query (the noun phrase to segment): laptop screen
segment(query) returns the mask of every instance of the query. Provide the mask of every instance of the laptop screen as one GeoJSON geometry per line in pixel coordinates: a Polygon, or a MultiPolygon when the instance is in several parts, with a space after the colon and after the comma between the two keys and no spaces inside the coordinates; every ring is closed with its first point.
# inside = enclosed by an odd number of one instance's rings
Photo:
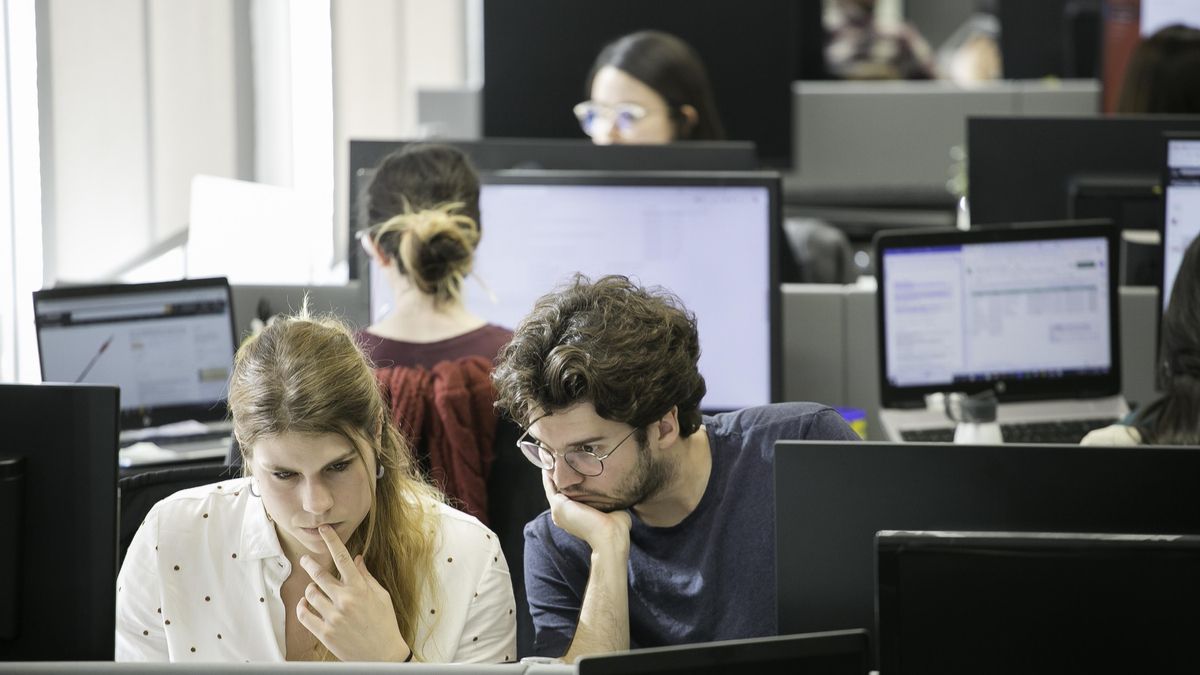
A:
{"type": "Polygon", "coordinates": [[[1165,178],[1165,215],[1163,237],[1163,272],[1161,302],[1164,310],[1167,306],[1176,275],[1187,247],[1200,232],[1200,136],[1170,138],[1167,142],[1167,162],[1165,178]]]}
{"type": "MultiPolygon", "coordinates": [[[[775,239],[778,235],[778,178],[773,174],[662,174],[530,172],[485,177],[481,192],[482,240],[477,250],[474,269],[464,286],[467,308],[493,323],[513,329],[539,299],[579,271],[594,279],[607,274],[625,274],[644,286],[662,286],[676,294],[697,318],[701,349],[699,368],[707,383],[704,410],[727,410],[765,404],[777,399],[776,339],[778,286],[774,261],[775,239]]],[[[390,311],[392,293],[382,271],[371,269],[372,321],[377,321],[390,311]]]]}
{"type": "Polygon", "coordinates": [[[1015,394],[1058,396],[1072,393],[1074,385],[1116,376],[1115,289],[1112,236],[1101,226],[1072,225],[983,231],[911,233],[879,238],[880,314],[883,386],[893,399],[914,399],[933,391],[975,391],[993,387],[1000,395],[1015,394]]]}
{"type": "Polygon", "coordinates": [[[223,419],[226,412],[227,385],[235,349],[229,286],[225,278],[146,284],[73,287],[39,291],[34,294],[35,310],[42,378],[46,381],[119,385],[122,429],[142,428],[185,419],[207,421],[223,419]]]}

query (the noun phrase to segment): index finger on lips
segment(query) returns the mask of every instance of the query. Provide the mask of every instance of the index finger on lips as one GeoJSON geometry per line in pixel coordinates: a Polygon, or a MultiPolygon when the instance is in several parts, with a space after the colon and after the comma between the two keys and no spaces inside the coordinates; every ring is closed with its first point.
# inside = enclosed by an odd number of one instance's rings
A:
{"type": "Polygon", "coordinates": [[[352,579],[357,581],[360,577],[352,557],[332,527],[326,525],[322,525],[317,529],[331,554],[335,565],[344,583],[349,583],[352,579]]]}

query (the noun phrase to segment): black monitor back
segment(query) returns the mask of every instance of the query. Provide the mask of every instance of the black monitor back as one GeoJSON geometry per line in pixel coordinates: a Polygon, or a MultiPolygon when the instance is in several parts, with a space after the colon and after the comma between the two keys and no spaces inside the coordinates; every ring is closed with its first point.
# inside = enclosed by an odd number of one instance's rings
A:
{"type": "Polygon", "coordinates": [[[865,675],[869,669],[869,656],[866,630],[846,630],[809,634],[735,640],[634,650],[615,654],[585,657],[578,662],[578,675],[651,675],[663,673],[685,673],[689,675],[718,675],[748,673],[764,675],[865,675]]]}
{"type": "MultiPolygon", "coordinates": [[[[1154,215],[1159,207],[1143,203],[1148,199],[1158,199],[1160,194],[1152,189],[1159,184],[1162,170],[1162,133],[1173,130],[1200,131],[1200,116],[1156,116],[1076,117],[969,117],[967,126],[969,206],[973,225],[1071,218],[1091,214],[1120,217],[1122,213],[1154,215]],[[1090,210],[1105,190],[1111,200],[1133,199],[1140,203],[1127,210],[1108,206],[1102,214],[1090,210]]],[[[1157,229],[1156,222],[1115,222],[1119,228],[1157,229]]]]}
{"type": "Polygon", "coordinates": [[[824,73],[821,3],[750,0],[734,6],[723,0],[610,0],[602,4],[577,0],[489,0],[483,4],[484,57],[483,136],[584,138],[571,110],[574,105],[588,97],[584,82],[601,47],[622,35],[644,29],[664,30],[682,38],[696,50],[708,71],[727,138],[754,141],[765,165],[787,166],[792,154],[791,85],[794,80],[821,78],[824,73]]]}
{"type": "Polygon", "coordinates": [[[0,614],[16,612],[16,637],[0,637],[0,661],[102,661],[114,658],[117,559],[118,387],[79,385],[0,385],[0,426],[6,435],[2,455],[24,457],[20,523],[15,530],[3,529],[0,550],[16,550],[17,576],[0,580],[0,614]]]}
{"type": "Polygon", "coordinates": [[[1200,602],[1200,537],[1162,535],[926,532],[886,532],[878,537],[878,625],[881,671],[890,675],[971,673],[1168,672],[1195,669],[1195,636],[1200,624],[1195,611],[1200,602]]]}
{"type": "Polygon", "coordinates": [[[1200,448],[1092,447],[1057,445],[958,446],[950,444],[833,443],[790,441],[777,443],[775,463],[777,521],[778,628],[783,634],[874,625],[874,536],[879,530],[1118,532],[1200,534],[1200,501],[1194,499],[1195,477],[1200,475],[1200,448]]]}

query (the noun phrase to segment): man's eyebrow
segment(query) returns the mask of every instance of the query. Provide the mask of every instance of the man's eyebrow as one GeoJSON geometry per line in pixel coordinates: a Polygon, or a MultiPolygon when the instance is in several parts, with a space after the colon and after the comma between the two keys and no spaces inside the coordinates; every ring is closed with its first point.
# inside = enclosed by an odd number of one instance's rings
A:
{"type": "MultiPolygon", "coordinates": [[[[564,447],[575,448],[585,445],[589,445],[601,441],[605,440],[605,436],[594,436],[566,443],[564,447]]],[[[531,435],[530,437],[537,443],[546,447],[550,447],[539,439],[531,435]]]]}

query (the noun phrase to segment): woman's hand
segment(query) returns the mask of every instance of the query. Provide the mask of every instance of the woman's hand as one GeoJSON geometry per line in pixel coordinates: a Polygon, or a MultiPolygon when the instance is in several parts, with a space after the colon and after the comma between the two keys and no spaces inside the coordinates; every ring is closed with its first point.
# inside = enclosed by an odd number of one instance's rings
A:
{"type": "Polygon", "coordinates": [[[367,570],[361,556],[353,559],[331,526],[322,525],[318,531],[330,551],[335,566],[341,576],[340,580],[309,556],[301,556],[300,563],[312,580],[296,608],[296,617],[332,654],[342,661],[405,661],[412,653],[400,633],[390,595],[367,570]]]}

